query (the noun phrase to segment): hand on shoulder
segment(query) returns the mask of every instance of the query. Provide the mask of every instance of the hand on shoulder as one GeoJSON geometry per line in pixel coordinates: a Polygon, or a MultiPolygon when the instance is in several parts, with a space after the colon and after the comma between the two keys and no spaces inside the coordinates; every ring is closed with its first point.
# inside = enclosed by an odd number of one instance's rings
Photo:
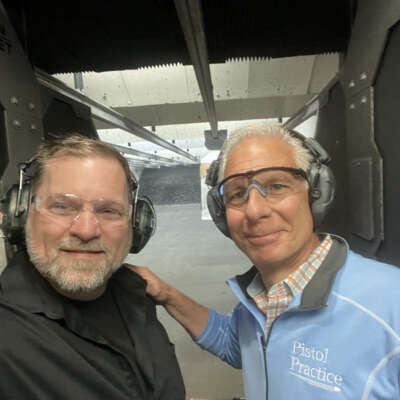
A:
{"type": "Polygon", "coordinates": [[[125,263],[124,266],[131,270],[135,272],[145,280],[147,284],[146,289],[146,293],[152,297],[157,304],[164,305],[168,302],[168,296],[170,291],[172,287],[162,280],[147,267],[141,266],[137,266],[125,263]]]}

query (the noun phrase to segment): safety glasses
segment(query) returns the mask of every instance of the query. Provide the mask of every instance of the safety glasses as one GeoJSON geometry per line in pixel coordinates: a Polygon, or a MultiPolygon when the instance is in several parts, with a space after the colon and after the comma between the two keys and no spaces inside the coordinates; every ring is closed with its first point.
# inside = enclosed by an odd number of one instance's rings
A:
{"type": "Polygon", "coordinates": [[[123,224],[131,217],[132,209],[131,205],[119,203],[113,200],[101,199],[90,201],[86,201],[78,196],[73,194],[53,194],[45,197],[35,196],[33,202],[38,212],[59,222],[64,224],[69,225],[78,220],[82,212],[90,212],[95,216],[96,222],[104,226],[117,226],[123,224]]]}
{"type": "Polygon", "coordinates": [[[241,208],[247,201],[252,188],[257,189],[260,194],[273,204],[281,201],[287,197],[296,193],[304,187],[304,183],[308,181],[306,172],[300,169],[285,167],[270,167],[232,175],[224,179],[218,186],[218,191],[226,207],[241,208]]]}

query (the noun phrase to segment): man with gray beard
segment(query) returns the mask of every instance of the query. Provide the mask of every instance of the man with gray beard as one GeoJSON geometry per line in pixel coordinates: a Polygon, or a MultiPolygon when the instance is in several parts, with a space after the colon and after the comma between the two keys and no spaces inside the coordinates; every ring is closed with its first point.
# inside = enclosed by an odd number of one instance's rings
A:
{"type": "Polygon", "coordinates": [[[0,399],[5,400],[102,399],[179,400],[185,397],[182,378],[173,349],[163,328],[157,320],[154,303],[145,295],[145,281],[121,265],[131,247],[134,236],[132,222],[135,211],[137,183],[125,159],[113,148],[103,143],[77,135],[44,142],[39,149],[36,160],[36,169],[32,184],[32,197],[25,229],[27,251],[18,252],[3,273],[0,280],[0,377],[0,399]]]}

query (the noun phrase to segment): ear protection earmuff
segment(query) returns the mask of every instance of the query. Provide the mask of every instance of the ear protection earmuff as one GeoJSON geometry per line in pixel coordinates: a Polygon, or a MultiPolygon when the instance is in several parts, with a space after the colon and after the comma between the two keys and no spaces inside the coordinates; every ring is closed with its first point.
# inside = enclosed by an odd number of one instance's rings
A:
{"type": "MultiPolygon", "coordinates": [[[[295,130],[289,130],[290,134],[300,140],[303,145],[313,157],[308,171],[306,171],[309,184],[309,192],[310,206],[314,224],[314,228],[319,226],[332,205],[334,199],[336,183],[333,173],[327,164],[329,163],[330,157],[326,150],[313,138],[309,138],[305,137],[295,130]]],[[[218,190],[218,175],[222,157],[222,152],[219,156],[210,166],[207,172],[206,180],[206,184],[211,187],[207,195],[207,204],[211,217],[219,230],[227,237],[231,237],[226,218],[226,210],[221,196],[218,190]]]]}
{"type": "MultiPolygon", "coordinates": [[[[32,201],[32,192],[31,179],[26,175],[26,171],[34,164],[35,160],[34,158],[20,165],[20,172],[19,183],[12,186],[8,191],[5,197],[0,203],[0,207],[3,215],[2,228],[6,236],[9,243],[19,246],[25,246],[24,228],[32,201]]],[[[150,199],[146,196],[138,196],[139,189],[137,186],[132,194],[133,203],[131,208],[133,208],[131,221],[133,232],[132,244],[130,249],[130,253],[137,253],[142,250],[156,230],[156,215],[154,207],[150,199]]]]}
{"type": "Polygon", "coordinates": [[[149,197],[145,196],[138,196],[132,217],[132,223],[133,235],[132,244],[130,249],[130,253],[137,253],[142,250],[156,230],[156,213],[152,202],[149,197]]]}

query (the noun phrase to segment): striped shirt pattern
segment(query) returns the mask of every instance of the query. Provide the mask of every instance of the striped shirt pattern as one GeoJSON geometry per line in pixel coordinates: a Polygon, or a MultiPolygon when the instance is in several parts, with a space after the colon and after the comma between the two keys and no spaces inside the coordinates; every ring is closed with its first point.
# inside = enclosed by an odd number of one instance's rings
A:
{"type": "Polygon", "coordinates": [[[273,285],[268,291],[264,289],[261,293],[252,297],[258,307],[266,316],[266,323],[265,330],[267,335],[274,320],[287,309],[294,296],[301,292],[309,282],[324,260],[332,244],[332,238],[328,234],[322,242],[313,252],[307,261],[301,265],[286,278],[280,282],[273,285]]]}

